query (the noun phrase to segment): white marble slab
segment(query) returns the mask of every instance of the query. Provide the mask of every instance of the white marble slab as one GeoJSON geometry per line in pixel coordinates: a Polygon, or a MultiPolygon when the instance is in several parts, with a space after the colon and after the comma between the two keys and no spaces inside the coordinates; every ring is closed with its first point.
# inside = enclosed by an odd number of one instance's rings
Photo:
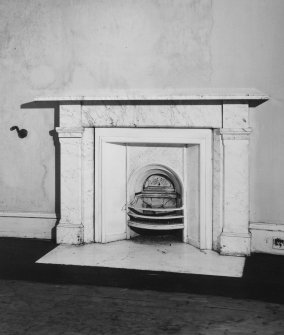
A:
{"type": "Polygon", "coordinates": [[[222,127],[222,109],[221,104],[186,104],[182,105],[176,104],[155,104],[151,105],[145,104],[124,104],[111,105],[106,103],[102,103],[99,105],[94,105],[82,106],[82,123],[83,127],[153,127],[161,128],[162,127],[199,128],[197,127],[218,128],[222,127]]]}
{"type": "Polygon", "coordinates": [[[245,261],[244,257],[223,256],[213,251],[201,251],[194,247],[188,244],[176,242],[165,242],[160,244],[148,242],[139,242],[132,240],[125,240],[104,244],[90,244],[77,246],[73,245],[60,245],[37,261],[37,263],[48,264],[56,264],[99,267],[118,268],[154,271],[194,274],[235,277],[242,277],[245,261]]]}
{"type": "Polygon", "coordinates": [[[216,88],[203,88],[201,89],[180,89],[146,90],[97,90],[89,95],[79,95],[67,96],[63,95],[55,97],[54,96],[44,97],[38,97],[33,100],[36,101],[104,101],[115,100],[119,101],[128,100],[150,100],[154,101],[189,100],[264,100],[268,100],[268,96],[257,90],[252,88],[237,88],[232,89],[216,88]]]}

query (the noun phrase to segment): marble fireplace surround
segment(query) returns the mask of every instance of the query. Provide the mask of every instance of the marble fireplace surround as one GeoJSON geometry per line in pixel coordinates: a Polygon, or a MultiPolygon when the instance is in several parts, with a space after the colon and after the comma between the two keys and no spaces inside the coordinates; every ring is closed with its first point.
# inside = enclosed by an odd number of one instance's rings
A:
{"type": "MultiPolygon", "coordinates": [[[[199,183],[200,203],[199,240],[196,245],[201,249],[213,249],[225,255],[249,255],[251,237],[248,229],[249,219],[249,186],[248,162],[250,129],[249,122],[249,111],[269,98],[256,90],[233,90],[224,92],[196,93],[191,94],[178,93],[167,95],[160,92],[155,94],[141,93],[116,94],[104,96],[45,97],[34,100],[44,102],[50,101],[59,102],[60,126],[56,128],[60,143],[61,214],[59,223],[56,228],[57,242],[61,244],[77,244],[97,242],[105,242],[102,231],[101,215],[103,208],[100,202],[102,197],[100,183],[107,164],[102,161],[102,143],[120,143],[123,148],[126,144],[149,143],[182,145],[185,149],[194,144],[199,147],[200,179],[199,183]]],[[[185,242],[195,245],[194,240],[189,237],[185,242]]]]}

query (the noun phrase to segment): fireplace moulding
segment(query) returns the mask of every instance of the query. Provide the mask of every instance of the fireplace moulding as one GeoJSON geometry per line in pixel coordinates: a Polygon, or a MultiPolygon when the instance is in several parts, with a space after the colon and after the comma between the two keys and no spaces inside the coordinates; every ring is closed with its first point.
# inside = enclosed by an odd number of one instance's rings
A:
{"type": "MultiPolygon", "coordinates": [[[[249,138],[251,131],[249,124],[249,111],[269,98],[256,90],[229,90],[222,92],[211,92],[207,94],[195,93],[191,94],[177,93],[168,95],[157,93],[99,95],[91,97],[45,97],[34,100],[59,102],[60,126],[56,128],[60,143],[60,197],[61,210],[60,221],[56,228],[57,242],[61,244],[74,244],[103,242],[132,237],[128,227],[113,233],[121,236],[107,236],[107,227],[103,222],[106,215],[111,222],[109,208],[103,201],[105,189],[110,195],[118,190],[128,199],[130,174],[135,172],[128,170],[128,147],[153,145],[168,147],[176,147],[182,152],[181,160],[183,175],[179,177],[183,186],[187,185],[187,191],[182,193],[185,210],[183,241],[192,244],[201,249],[212,249],[226,255],[250,255],[250,242],[251,238],[248,227],[249,223],[249,179],[248,168],[249,138]],[[198,221],[199,237],[193,236],[194,232],[189,233],[194,219],[189,217],[194,209],[197,200],[198,214],[194,216],[198,221]],[[121,171],[121,178],[116,175],[117,185],[112,185],[110,178],[113,171],[121,171]],[[198,183],[194,184],[193,171],[199,176],[198,183]],[[194,201],[188,201],[188,196],[195,196],[194,201]],[[189,192],[189,188],[196,189],[194,194],[189,192]],[[191,184],[186,185],[191,177],[191,184]]],[[[113,218],[117,217],[122,227],[127,221],[127,214],[114,209],[113,218]]],[[[117,193],[113,199],[114,203],[119,200],[117,193]]],[[[171,168],[171,164],[163,164],[167,168],[171,168]]],[[[161,164],[160,160],[151,164],[161,164]]]]}
{"type": "Polygon", "coordinates": [[[183,241],[204,249],[212,249],[212,170],[211,165],[212,131],[207,129],[143,129],[103,128],[95,130],[95,150],[96,154],[95,159],[97,163],[95,182],[95,226],[95,242],[108,242],[120,239],[130,239],[130,232],[126,225],[127,220],[125,211],[121,210],[131,200],[134,175],[148,170],[152,171],[163,170],[174,182],[176,177],[183,186],[183,204],[185,211],[183,241]],[[135,149],[139,148],[146,149],[143,153],[143,162],[150,144],[150,153],[152,148],[158,148],[158,154],[161,148],[168,149],[166,153],[170,156],[169,149],[182,151],[180,159],[174,158],[171,162],[164,152],[160,153],[163,157],[158,158],[156,153],[154,160],[150,157],[150,165],[138,164],[139,169],[132,169],[130,161],[135,159],[136,166],[138,160],[135,156],[135,149]],[[178,175],[173,166],[175,159],[181,173],[178,175]],[[158,160],[164,164],[154,164],[158,160]],[[106,229],[112,226],[107,234],[106,229]],[[198,187],[194,184],[198,183],[198,187]]]}

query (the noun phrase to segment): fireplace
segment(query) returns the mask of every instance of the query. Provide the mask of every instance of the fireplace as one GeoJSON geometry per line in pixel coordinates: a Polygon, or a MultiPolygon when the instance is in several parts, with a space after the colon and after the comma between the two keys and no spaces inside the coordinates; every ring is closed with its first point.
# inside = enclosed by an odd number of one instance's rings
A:
{"type": "Polygon", "coordinates": [[[202,249],[212,249],[212,131],[208,129],[152,129],[122,128],[101,128],[95,130],[95,177],[95,242],[103,243],[132,238],[139,234],[143,235],[153,233],[167,233],[171,230],[179,230],[181,234],[181,240],[186,243],[190,243],[202,249]],[[155,182],[161,184],[154,186],[155,182]]]}
{"type": "Polygon", "coordinates": [[[86,97],[38,98],[37,101],[59,101],[60,125],[57,129],[61,148],[60,164],[61,168],[61,219],[56,229],[58,244],[109,243],[116,241],[134,239],[137,235],[166,234],[174,232],[179,234],[181,243],[190,244],[200,249],[214,250],[226,255],[248,255],[250,251],[250,234],[248,228],[249,197],[248,182],[248,147],[251,130],[249,126],[249,110],[266,101],[267,97],[256,91],[246,92],[237,90],[233,92],[202,94],[198,93],[190,94],[135,94],[86,97]]]}
{"type": "Polygon", "coordinates": [[[157,165],[151,165],[141,168],[133,178],[134,187],[130,195],[130,201],[127,206],[128,222],[128,226],[135,232],[139,234],[164,234],[173,231],[179,231],[184,229],[183,194],[181,183],[172,171],[170,171],[165,167],[157,165]]]}

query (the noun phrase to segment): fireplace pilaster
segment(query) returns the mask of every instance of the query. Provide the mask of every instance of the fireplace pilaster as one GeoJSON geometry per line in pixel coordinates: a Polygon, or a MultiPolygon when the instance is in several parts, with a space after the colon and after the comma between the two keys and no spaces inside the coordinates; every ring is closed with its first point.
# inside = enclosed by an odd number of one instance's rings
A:
{"type": "Polygon", "coordinates": [[[220,252],[223,254],[236,255],[246,255],[250,254],[250,235],[248,230],[249,218],[249,174],[248,151],[249,137],[251,130],[250,128],[242,129],[228,129],[222,128],[221,132],[223,147],[223,229],[220,238],[220,252]]]}
{"type": "Polygon", "coordinates": [[[75,244],[79,244],[83,242],[82,208],[81,192],[82,168],[81,170],[82,138],[83,128],[79,127],[74,128],[68,127],[57,127],[57,131],[60,143],[61,159],[60,158],[61,190],[61,215],[60,222],[57,227],[57,243],[75,244]]]}

